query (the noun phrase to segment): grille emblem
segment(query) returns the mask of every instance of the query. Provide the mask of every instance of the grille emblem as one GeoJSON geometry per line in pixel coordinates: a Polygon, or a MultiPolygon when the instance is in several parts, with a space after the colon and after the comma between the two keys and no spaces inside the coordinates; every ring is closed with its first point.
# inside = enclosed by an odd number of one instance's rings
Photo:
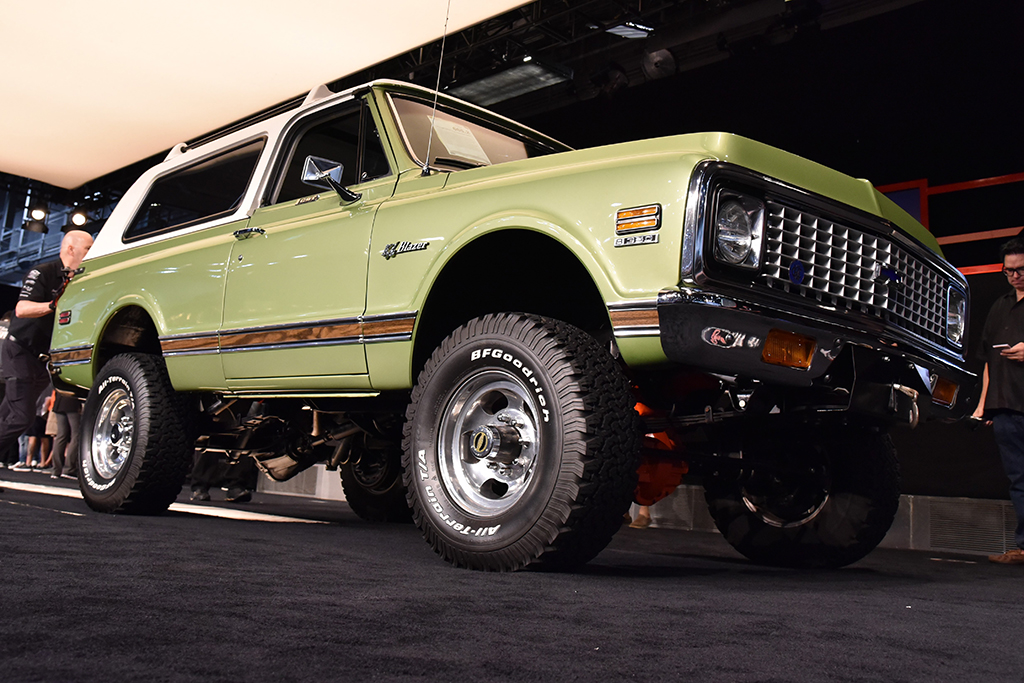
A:
{"type": "Polygon", "coordinates": [[[903,287],[903,275],[894,269],[885,266],[879,263],[874,264],[873,279],[874,283],[884,284],[897,289],[903,287]]]}
{"type": "Polygon", "coordinates": [[[796,285],[801,285],[804,280],[806,271],[803,262],[795,259],[790,265],[788,271],[788,275],[791,282],[796,285]]]}

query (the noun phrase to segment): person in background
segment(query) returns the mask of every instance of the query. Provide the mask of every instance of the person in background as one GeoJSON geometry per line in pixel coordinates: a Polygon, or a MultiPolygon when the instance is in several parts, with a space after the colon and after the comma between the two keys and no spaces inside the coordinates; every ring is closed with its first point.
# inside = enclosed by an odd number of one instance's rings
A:
{"type": "MultiPolygon", "coordinates": [[[[19,463],[19,450],[16,444],[11,444],[4,452],[0,452],[0,467],[11,467],[19,463]]],[[[0,350],[8,335],[10,321],[13,315],[13,311],[6,311],[0,318],[0,350]]],[[[5,386],[2,359],[2,353],[0,353],[0,401],[2,401],[5,391],[5,386]]]]}
{"type": "Polygon", "coordinates": [[[49,396],[53,392],[44,390],[40,395],[37,401],[35,418],[25,433],[28,438],[28,446],[26,462],[29,468],[37,470],[49,467],[52,442],[51,438],[46,430],[49,416],[49,396]]]}
{"type": "Polygon", "coordinates": [[[57,429],[52,451],[53,464],[51,478],[62,478],[77,479],[77,457],[79,445],[79,434],[81,403],[80,399],[73,394],[55,390],[53,397],[53,407],[51,413],[55,418],[57,423],[57,429]]]}
{"type": "Polygon", "coordinates": [[[242,503],[251,501],[252,495],[256,488],[259,471],[253,458],[244,456],[237,460],[228,459],[220,453],[197,448],[194,452],[193,467],[190,475],[191,483],[191,501],[211,501],[210,489],[226,489],[225,502],[242,503]]]}
{"type": "Polygon", "coordinates": [[[0,453],[6,452],[32,423],[35,417],[37,400],[51,383],[45,357],[48,352],[59,298],[81,264],[93,242],[92,236],[86,231],[72,230],[67,232],[62,240],[58,259],[35,266],[25,277],[8,334],[1,351],[5,393],[0,406],[0,453]]]}
{"type": "Polygon", "coordinates": [[[1001,564],[1024,564],[1024,302],[1024,238],[1017,237],[1004,244],[1001,250],[1003,258],[1003,272],[1013,290],[996,300],[987,316],[978,353],[985,361],[981,396],[973,417],[991,423],[1006,474],[1010,481],[1009,495],[1018,519],[1014,538],[1017,547],[1001,554],[989,556],[990,561],[1001,564]]]}

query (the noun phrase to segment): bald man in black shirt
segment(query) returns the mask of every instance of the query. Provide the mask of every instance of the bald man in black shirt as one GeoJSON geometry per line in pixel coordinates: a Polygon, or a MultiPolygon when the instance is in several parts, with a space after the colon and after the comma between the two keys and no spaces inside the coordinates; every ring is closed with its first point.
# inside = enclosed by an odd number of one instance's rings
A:
{"type": "Polygon", "coordinates": [[[81,264],[93,242],[92,236],[85,231],[73,230],[66,233],[62,241],[59,259],[36,266],[25,276],[8,335],[0,351],[3,355],[2,364],[6,386],[5,394],[0,406],[0,453],[10,447],[34,420],[36,404],[40,394],[49,386],[50,379],[45,360],[39,356],[49,351],[57,301],[74,272],[81,264]]]}

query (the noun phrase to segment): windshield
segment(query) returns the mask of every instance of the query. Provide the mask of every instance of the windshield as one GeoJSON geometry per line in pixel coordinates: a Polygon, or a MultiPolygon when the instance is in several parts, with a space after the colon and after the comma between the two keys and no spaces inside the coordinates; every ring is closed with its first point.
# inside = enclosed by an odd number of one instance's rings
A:
{"type": "Polygon", "coordinates": [[[556,147],[545,141],[531,139],[493,123],[471,117],[465,113],[438,106],[432,125],[433,103],[392,94],[391,101],[408,149],[420,166],[427,155],[428,137],[432,131],[429,166],[459,169],[491,165],[535,157],[568,150],[556,147]]]}

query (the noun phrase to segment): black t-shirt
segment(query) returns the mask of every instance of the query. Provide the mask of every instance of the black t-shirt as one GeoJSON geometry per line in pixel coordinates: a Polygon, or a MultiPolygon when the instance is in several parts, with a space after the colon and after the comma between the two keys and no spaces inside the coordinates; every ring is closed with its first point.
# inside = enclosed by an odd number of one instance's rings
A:
{"type": "Polygon", "coordinates": [[[1002,410],[1010,410],[1024,413],[1024,363],[1006,359],[1000,354],[1000,350],[992,347],[996,344],[1006,344],[1013,346],[1024,340],[1024,300],[1018,301],[1016,297],[1016,291],[1012,290],[994,303],[986,320],[980,347],[977,354],[988,363],[989,385],[985,403],[986,412],[1002,410]]]}
{"type": "MultiPolygon", "coordinates": [[[[34,267],[25,277],[19,299],[35,302],[49,302],[57,295],[63,282],[63,263],[58,259],[34,267]]],[[[54,321],[54,312],[39,318],[20,318],[16,316],[12,318],[8,334],[23,347],[37,353],[45,353],[49,351],[54,321]]]]}

